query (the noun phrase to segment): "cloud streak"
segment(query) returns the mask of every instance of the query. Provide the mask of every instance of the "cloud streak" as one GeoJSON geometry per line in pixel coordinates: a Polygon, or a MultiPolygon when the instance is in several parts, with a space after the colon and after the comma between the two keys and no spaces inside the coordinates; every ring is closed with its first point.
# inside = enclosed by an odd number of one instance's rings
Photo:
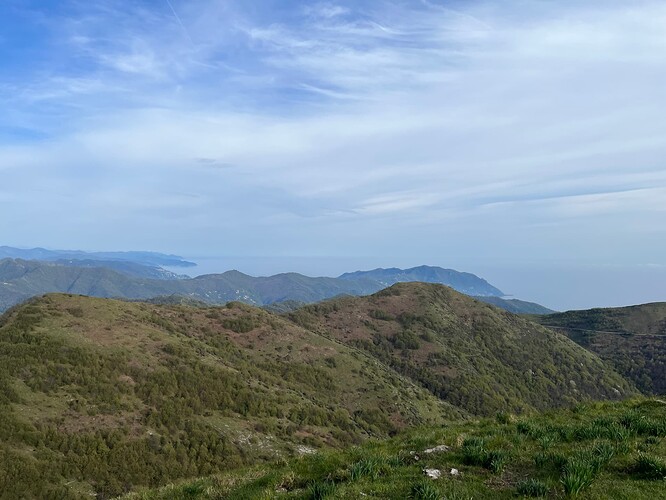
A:
{"type": "Polygon", "coordinates": [[[605,253],[608,264],[663,263],[652,256],[666,255],[666,229],[663,224],[666,144],[664,63],[666,9],[661,2],[511,3],[501,9],[490,2],[467,2],[454,10],[439,2],[326,2],[304,8],[298,2],[167,2],[164,6],[118,2],[72,3],[48,13],[22,10],[21,19],[47,29],[43,39],[4,41],[41,55],[0,82],[0,101],[7,110],[0,122],[0,205],[21,211],[20,221],[0,220],[0,229],[14,244],[63,246],[146,247],[191,254],[241,254],[267,241],[281,255],[375,255],[475,269],[490,248],[497,261],[572,259],[593,263],[600,245],[614,249],[605,253]],[[625,241],[656,248],[654,252],[635,251],[625,241]],[[63,224],[42,221],[38,214],[47,211],[63,224]],[[17,140],[9,128],[34,131],[17,140]]]}

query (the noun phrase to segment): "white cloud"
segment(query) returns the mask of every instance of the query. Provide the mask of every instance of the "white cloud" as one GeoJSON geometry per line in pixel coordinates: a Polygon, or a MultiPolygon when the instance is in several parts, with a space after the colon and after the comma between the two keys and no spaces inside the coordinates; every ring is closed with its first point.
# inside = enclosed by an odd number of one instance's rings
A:
{"type": "MultiPolygon", "coordinates": [[[[592,225],[599,239],[609,243],[620,234],[636,236],[637,231],[664,230],[666,125],[661,114],[666,105],[664,48],[666,9],[656,1],[627,6],[619,2],[551,3],[502,9],[473,1],[457,12],[429,2],[364,4],[362,9],[346,4],[319,4],[286,19],[270,13],[253,16],[238,2],[174,3],[183,25],[167,10],[126,10],[112,3],[62,24],[62,40],[73,50],[75,71],[50,71],[46,79],[25,81],[16,99],[9,99],[9,86],[0,87],[9,110],[29,116],[51,135],[47,141],[0,145],[0,166],[4,178],[0,199],[27,204],[36,197],[26,186],[38,184],[41,202],[105,217],[114,212],[113,230],[122,235],[123,221],[145,219],[165,229],[178,209],[192,222],[187,245],[166,230],[166,243],[196,250],[206,238],[192,235],[197,228],[237,228],[238,232],[268,231],[276,251],[287,253],[306,246],[311,252],[332,253],[330,240],[358,235],[342,252],[381,253],[387,241],[381,234],[395,231],[410,236],[394,252],[422,252],[422,261],[452,244],[465,259],[490,235],[494,235],[493,253],[519,259],[514,242],[532,240],[525,252],[538,252],[540,238],[551,256],[555,235],[564,242],[580,235],[584,224],[592,225]],[[195,158],[209,158],[234,168],[206,168],[195,158]],[[48,120],[39,105],[51,110],[53,118],[48,120]]],[[[593,255],[596,245],[582,243],[574,249],[562,244],[561,255],[593,255]]],[[[623,245],[608,259],[630,260],[634,254],[623,245]]],[[[143,236],[138,232],[123,236],[130,242],[143,236]]],[[[664,239],[655,243],[666,252],[664,239]]],[[[46,229],[36,225],[33,236],[46,229]]]]}

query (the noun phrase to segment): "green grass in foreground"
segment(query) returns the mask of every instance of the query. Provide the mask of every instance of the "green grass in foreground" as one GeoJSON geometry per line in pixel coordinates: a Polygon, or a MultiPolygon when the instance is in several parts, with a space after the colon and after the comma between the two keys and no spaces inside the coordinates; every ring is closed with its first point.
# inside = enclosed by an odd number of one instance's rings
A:
{"type": "Polygon", "coordinates": [[[666,498],[666,402],[642,399],[621,403],[596,403],[519,419],[503,414],[495,418],[437,428],[416,429],[390,440],[374,441],[342,451],[323,452],[293,460],[209,477],[134,494],[126,498],[134,500],[227,498],[232,499],[356,499],[360,498],[409,499],[527,498],[652,499],[666,498]],[[425,468],[441,470],[440,479],[429,479],[424,473],[425,468]],[[449,451],[425,453],[427,449],[443,444],[449,446],[449,451]],[[454,468],[460,472],[456,476],[450,473],[454,468]]]}

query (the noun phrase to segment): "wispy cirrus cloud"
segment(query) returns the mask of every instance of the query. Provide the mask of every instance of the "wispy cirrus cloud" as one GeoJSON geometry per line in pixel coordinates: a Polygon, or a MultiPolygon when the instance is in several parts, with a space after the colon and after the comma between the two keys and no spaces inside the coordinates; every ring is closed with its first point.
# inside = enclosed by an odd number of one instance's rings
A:
{"type": "MultiPolygon", "coordinates": [[[[100,223],[109,230],[94,245],[156,247],[187,253],[244,252],[260,232],[276,252],[350,255],[390,253],[431,262],[445,251],[463,265],[472,268],[490,239],[496,258],[522,260],[521,251],[534,256],[542,239],[545,254],[592,261],[599,243],[610,247],[619,239],[666,248],[663,222],[666,142],[664,63],[666,7],[660,2],[569,2],[496,5],[482,0],[451,6],[443,2],[328,2],[304,5],[297,2],[169,2],[70,2],[45,14],[40,6],[15,8],[16,20],[45,29],[43,36],[29,40],[17,35],[0,43],[0,51],[21,46],[38,56],[25,63],[12,62],[12,77],[0,77],[0,99],[6,111],[0,119],[0,194],[24,211],[23,224],[0,223],[2,234],[13,234],[13,242],[89,247],[90,227],[100,223]],[[39,222],[37,206],[45,207],[72,230],[39,222]],[[553,253],[553,234],[565,242],[588,231],[595,243],[563,244],[553,253]],[[181,210],[178,230],[173,229],[173,211],[181,210]],[[132,228],[153,227],[160,237],[132,228]],[[18,140],[7,127],[27,132],[18,140]],[[70,224],[72,212],[86,213],[70,224]],[[394,233],[406,239],[396,246],[394,233]]],[[[626,262],[640,259],[628,244],[616,244],[609,261],[626,262]]]]}

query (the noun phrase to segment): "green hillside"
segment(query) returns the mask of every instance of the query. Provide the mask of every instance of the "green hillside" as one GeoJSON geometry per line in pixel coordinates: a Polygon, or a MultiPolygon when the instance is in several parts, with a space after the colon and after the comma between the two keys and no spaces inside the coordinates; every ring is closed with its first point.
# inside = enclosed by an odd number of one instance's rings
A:
{"type": "Polygon", "coordinates": [[[580,345],[599,355],[627,378],[633,381],[642,392],[654,394],[666,394],[666,303],[654,303],[620,308],[602,308],[553,314],[536,318],[539,322],[565,334],[580,345]]]}
{"type": "MultiPolygon", "coordinates": [[[[495,306],[515,314],[530,315],[542,315],[556,312],[536,303],[524,301],[516,299],[506,299],[494,296],[472,296],[472,298],[495,306]]],[[[292,300],[277,302],[263,306],[266,310],[280,314],[294,311],[308,304],[292,300]]]]}
{"type": "Polygon", "coordinates": [[[221,308],[199,308],[155,305],[52,294],[10,311],[1,319],[0,336],[0,491],[9,498],[84,497],[94,493],[102,498],[122,493],[140,485],[159,485],[178,478],[209,474],[215,471],[326,446],[348,445],[373,436],[386,436],[405,427],[461,417],[465,415],[361,352],[311,333],[267,312],[237,303],[221,308]]]}
{"type": "Polygon", "coordinates": [[[32,300],[5,313],[0,323],[0,498],[105,498],[145,487],[155,487],[183,479],[284,459],[324,449],[349,447],[371,438],[385,438],[413,427],[438,425],[502,411],[523,412],[595,399],[622,398],[635,394],[631,386],[593,355],[561,335],[439,285],[400,284],[370,297],[344,298],[303,308],[285,318],[239,302],[220,307],[139,303],[58,294],[32,300]]]}
{"type": "Polygon", "coordinates": [[[475,414],[490,414],[500,410],[516,411],[545,408],[573,403],[585,399],[621,398],[635,393],[631,386],[597,357],[563,336],[527,320],[468,297],[443,286],[423,283],[402,283],[367,297],[347,297],[307,306],[290,314],[292,320],[313,331],[364,351],[408,377],[442,399],[475,414]]]}
{"type": "Polygon", "coordinates": [[[560,498],[657,500],[666,498],[666,402],[654,400],[635,400],[629,402],[579,405],[569,410],[517,417],[502,413],[491,419],[411,430],[393,439],[372,442],[342,451],[323,452],[313,456],[231,472],[131,495],[127,500],[217,499],[242,500],[254,498],[287,499],[341,499],[426,500],[469,499],[560,498]],[[441,474],[437,480],[427,477],[425,470],[441,474]]]}

